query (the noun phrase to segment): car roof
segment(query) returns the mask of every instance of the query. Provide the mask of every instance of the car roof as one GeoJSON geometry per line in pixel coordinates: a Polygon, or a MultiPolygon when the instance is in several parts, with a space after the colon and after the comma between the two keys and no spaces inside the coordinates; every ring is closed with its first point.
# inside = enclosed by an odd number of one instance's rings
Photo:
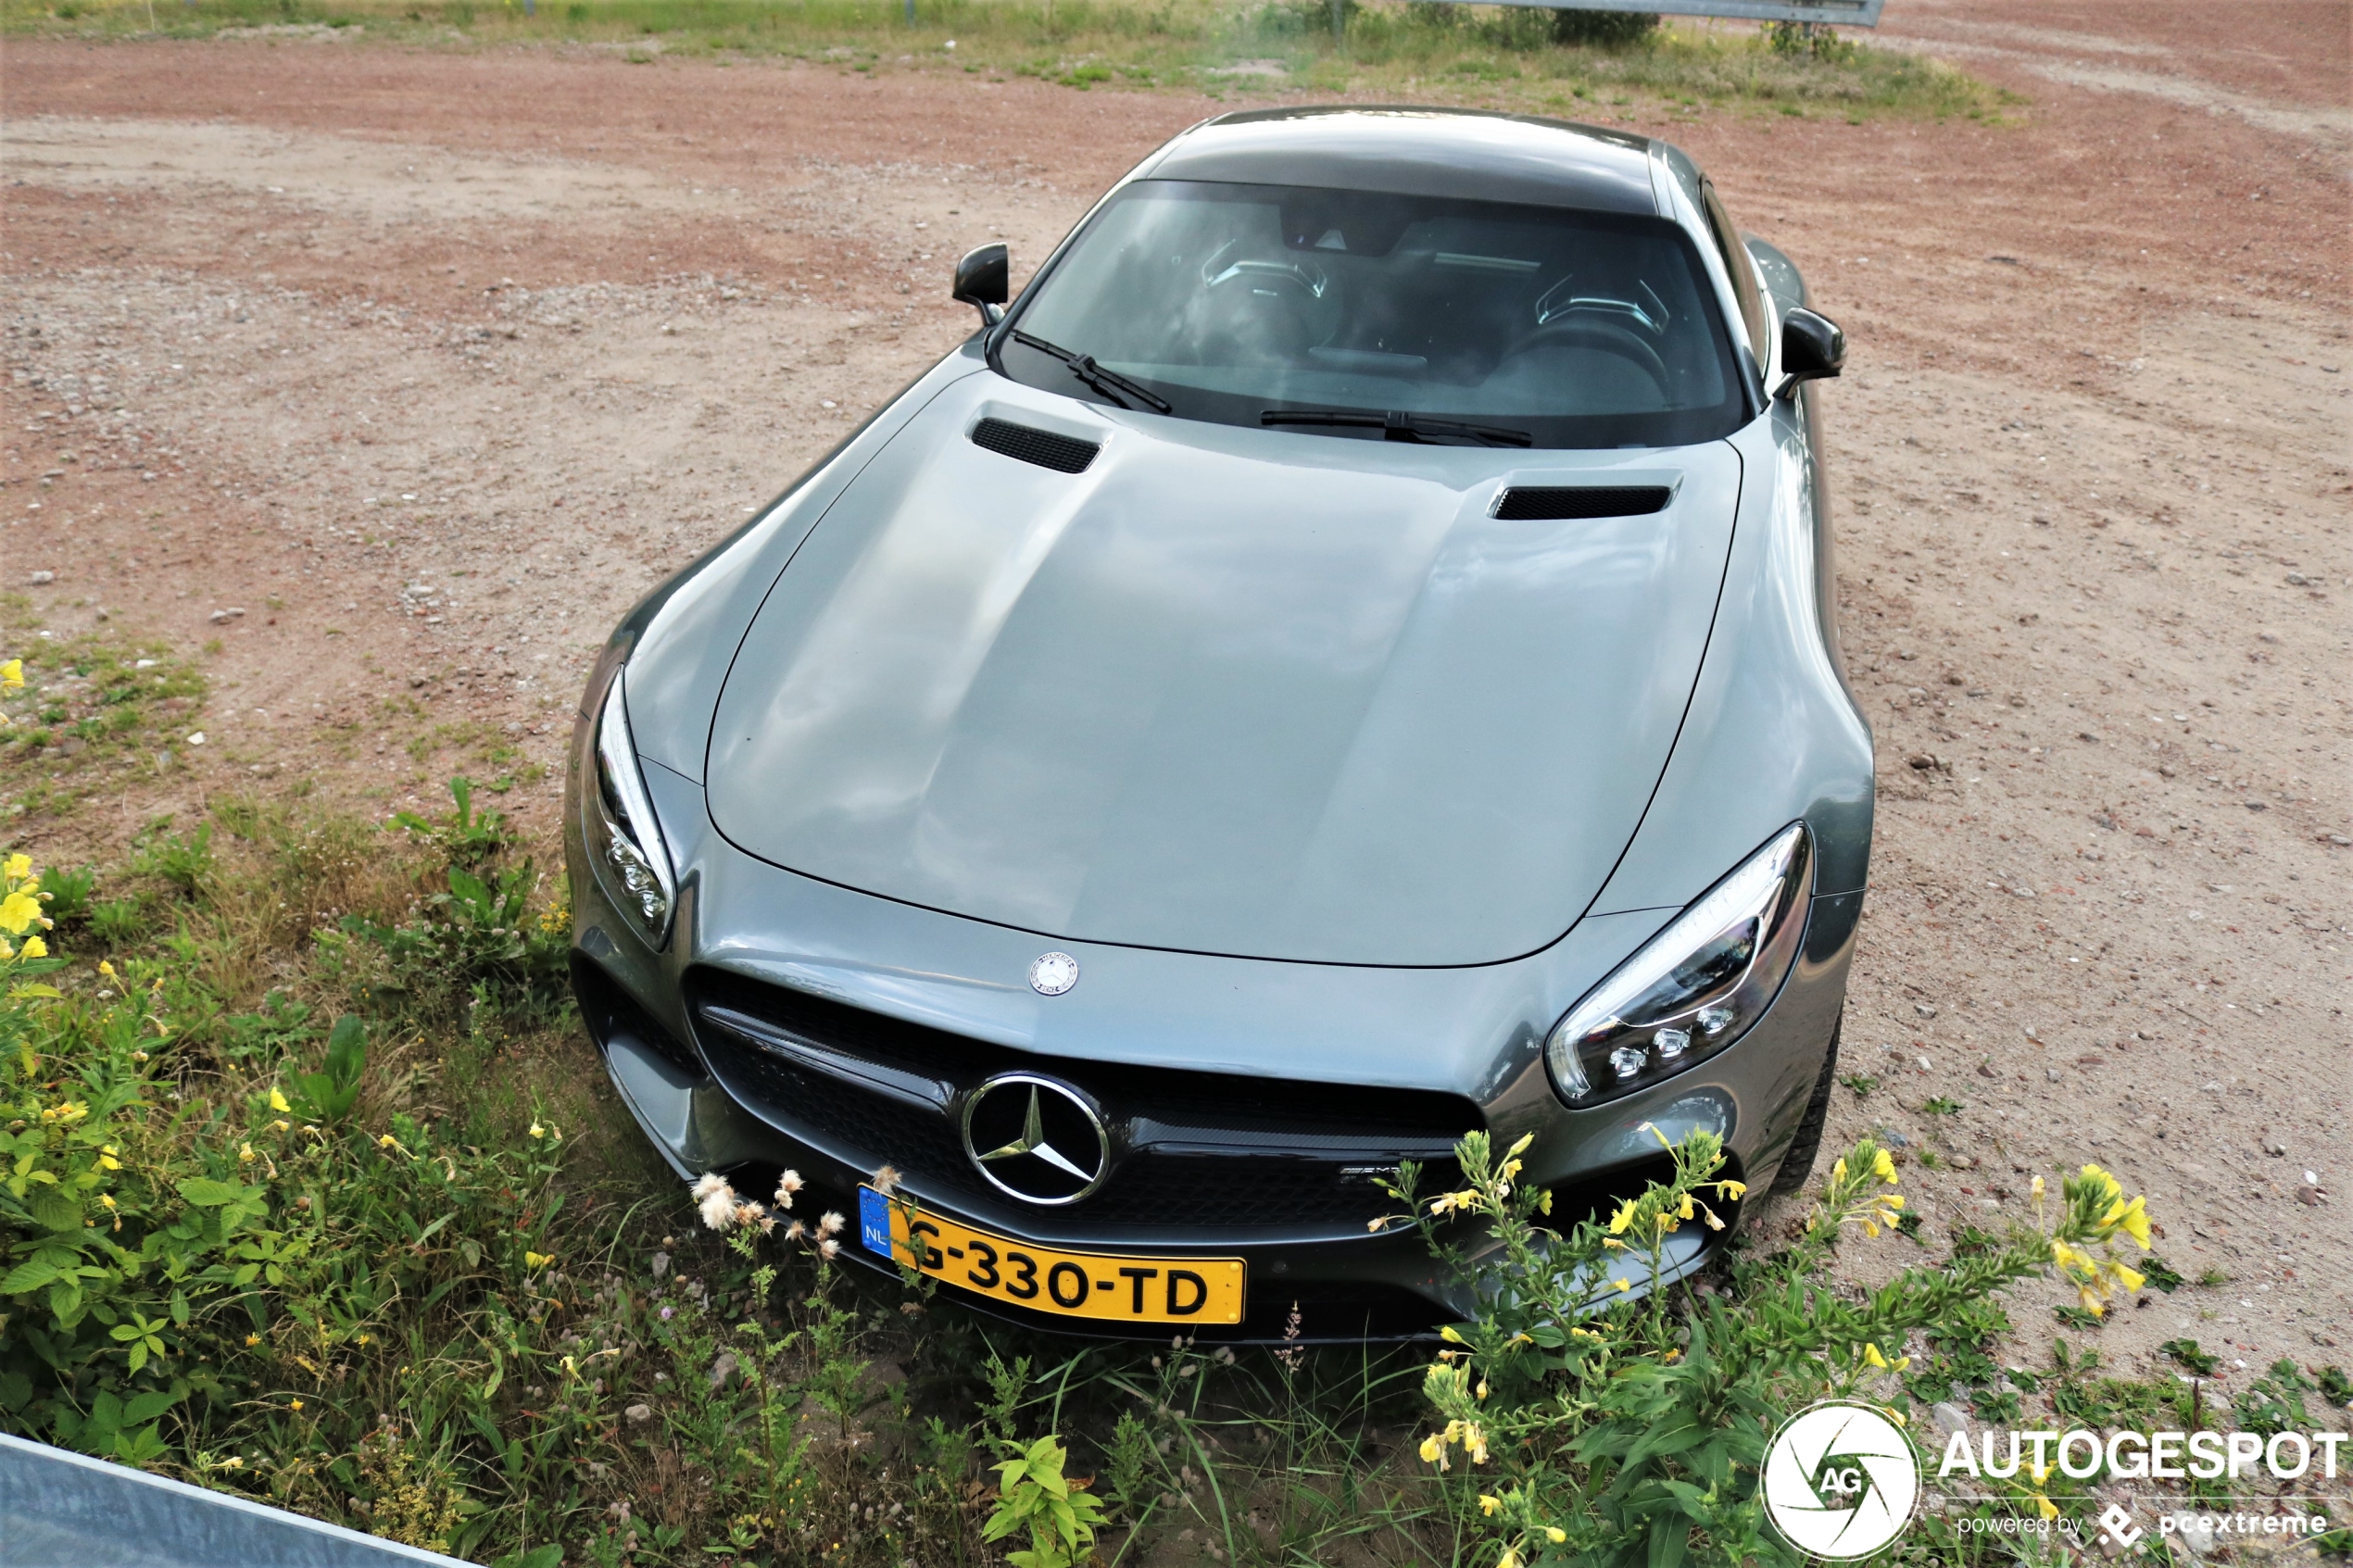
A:
{"type": "Polygon", "coordinates": [[[1329,187],[1655,215],[1662,209],[1653,184],[1651,139],[1568,121],[1474,110],[1417,107],[1344,107],[1251,109],[1211,119],[1178,135],[1131,177],[1329,187]]]}

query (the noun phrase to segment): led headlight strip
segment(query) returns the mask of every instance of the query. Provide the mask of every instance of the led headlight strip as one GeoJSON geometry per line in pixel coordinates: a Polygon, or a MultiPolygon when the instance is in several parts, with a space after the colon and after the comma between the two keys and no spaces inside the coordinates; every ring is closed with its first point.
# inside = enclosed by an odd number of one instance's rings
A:
{"type": "Polygon", "coordinates": [[[1802,822],[1792,824],[1712,888],[1570,1010],[1547,1035],[1546,1058],[1555,1089],[1573,1108],[1605,1103],[1685,1071],[1736,1041],[1768,1008],[1797,956],[1812,887],[1813,861],[1810,835],[1802,822]]]}
{"type": "Polygon", "coordinates": [[[618,884],[619,902],[651,945],[658,948],[665,942],[675,896],[673,873],[631,740],[624,695],[625,670],[615,672],[599,716],[597,741],[598,790],[588,823],[591,853],[600,857],[608,884],[618,884]]]}

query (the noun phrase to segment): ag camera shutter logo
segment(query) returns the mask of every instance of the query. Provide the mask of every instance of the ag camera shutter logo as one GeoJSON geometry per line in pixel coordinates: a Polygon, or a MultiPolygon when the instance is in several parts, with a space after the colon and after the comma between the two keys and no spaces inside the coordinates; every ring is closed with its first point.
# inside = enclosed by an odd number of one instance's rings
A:
{"type": "Polygon", "coordinates": [[[1920,1496],[1920,1464],[1906,1435],[1881,1410],[1863,1404],[1831,1400],[1813,1405],[1783,1424],[1767,1449],[1761,1486],[1768,1514],[1780,1533],[1799,1550],[1830,1561],[1852,1561],[1870,1556],[1891,1543],[1909,1523],[1920,1496]]]}

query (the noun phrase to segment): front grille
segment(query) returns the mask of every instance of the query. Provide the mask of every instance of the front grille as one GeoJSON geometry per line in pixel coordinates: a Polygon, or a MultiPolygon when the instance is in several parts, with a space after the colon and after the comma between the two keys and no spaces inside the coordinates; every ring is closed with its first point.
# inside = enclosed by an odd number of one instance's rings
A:
{"type": "Polygon", "coordinates": [[[1100,452],[1100,445],[995,418],[981,420],[969,434],[972,441],[984,448],[1019,460],[1069,474],[1083,472],[1100,452]]]}
{"type": "Polygon", "coordinates": [[[705,1069],[691,1050],[660,1024],[594,961],[575,950],[571,956],[571,972],[574,994],[588,1031],[600,1047],[608,1044],[617,1035],[629,1035],[697,1080],[706,1077],[705,1069]]]}
{"type": "Polygon", "coordinates": [[[1481,1125],[1477,1105],[1458,1096],[1046,1058],[716,972],[698,971],[688,977],[690,1005],[703,1053],[727,1090],[766,1118],[862,1170],[895,1165],[918,1193],[987,1210],[1008,1211],[1008,1200],[983,1181],[964,1154],[958,1127],[963,1096],[996,1073],[1027,1069],[1075,1083],[1100,1102],[1120,1150],[1114,1172],[1098,1192],[1065,1209],[1016,1208],[1025,1228],[1046,1236],[1060,1229],[1364,1231],[1368,1221],[1395,1208],[1373,1179],[1407,1158],[1426,1167],[1425,1187],[1436,1191],[1459,1178],[1451,1149],[1462,1134],[1481,1125]]]}
{"type": "Polygon", "coordinates": [[[1515,486],[1504,491],[1499,497],[1493,516],[1502,521],[1546,521],[1594,519],[1651,514],[1664,509],[1672,495],[1666,486],[1584,487],[1542,487],[1515,486]]]}

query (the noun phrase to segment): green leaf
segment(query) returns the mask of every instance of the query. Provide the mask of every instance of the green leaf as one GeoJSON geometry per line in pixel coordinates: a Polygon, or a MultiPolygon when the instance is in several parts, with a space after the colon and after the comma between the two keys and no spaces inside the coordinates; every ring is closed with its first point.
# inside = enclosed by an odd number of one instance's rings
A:
{"type": "Polygon", "coordinates": [[[346,1014],[337,1020],[331,1032],[325,1064],[328,1074],[338,1090],[356,1085],[364,1070],[366,1035],[364,1022],[356,1015],[346,1014]]]}
{"type": "Polygon", "coordinates": [[[64,1271],[47,1258],[36,1256],[10,1271],[5,1279],[0,1279],[0,1295],[19,1295],[30,1293],[56,1281],[64,1271]]]}
{"type": "Polygon", "coordinates": [[[123,1406],[122,1420],[127,1424],[136,1424],[154,1421],[184,1398],[187,1391],[185,1384],[168,1389],[153,1389],[138,1394],[123,1406]]]}
{"type": "Polygon", "coordinates": [[[31,1198],[28,1207],[35,1222],[53,1233],[83,1229],[83,1210],[79,1198],[59,1186],[47,1186],[31,1198]]]}
{"type": "Polygon", "coordinates": [[[176,1183],[176,1189],[186,1201],[198,1207],[214,1208],[238,1202],[246,1196],[245,1188],[236,1185],[206,1178],[188,1178],[176,1183]]]}
{"type": "Polygon", "coordinates": [[[1647,1561],[1649,1568],[1679,1568],[1684,1559],[1691,1526],[1688,1521],[1677,1515],[1667,1514],[1655,1519],[1649,1533],[1647,1561]]]}

